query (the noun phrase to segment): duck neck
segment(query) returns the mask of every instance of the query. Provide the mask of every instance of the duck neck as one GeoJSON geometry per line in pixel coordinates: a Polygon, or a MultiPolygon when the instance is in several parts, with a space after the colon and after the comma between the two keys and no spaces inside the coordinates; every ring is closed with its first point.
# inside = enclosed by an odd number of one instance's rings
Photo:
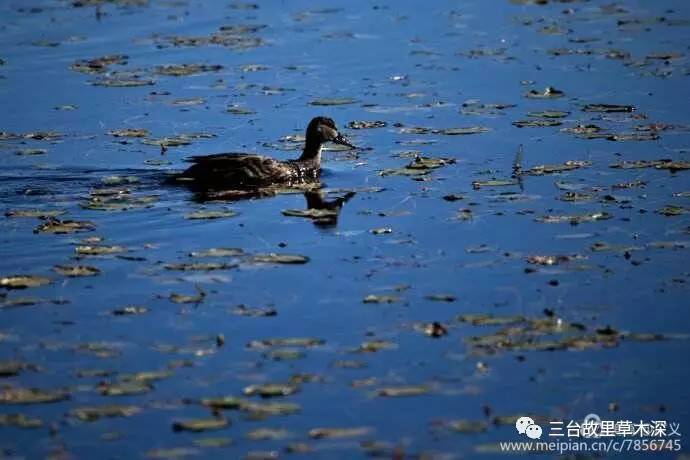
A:
{"type": "Polygon", "coordinates": [[[315,162],[316,166],[320,166],[322,146],[321,141],[315,140],[307,139],[304,149],[301,156],[299,157],[299,161],[310,161],[315,162]]]}

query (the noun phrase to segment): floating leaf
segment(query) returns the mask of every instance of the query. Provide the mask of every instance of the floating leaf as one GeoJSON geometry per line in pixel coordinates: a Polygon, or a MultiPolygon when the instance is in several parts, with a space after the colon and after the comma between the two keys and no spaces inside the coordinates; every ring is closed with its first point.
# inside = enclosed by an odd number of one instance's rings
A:
{"type": "Polygon", "coordinates": [[[535,90],[531,90],[525,95],[527,98],[540,99],[546,99],[559,98],[564,96],[563,91],[554,88],[548,85],[543,92],[540,92],[535,90]]]}
{"type": "Polygon", "coordinates": [[[352,104],[358,102],[354,99],[346,98],[324,98],[322,99],[317,99],[313,100],[308,104],[315,106],[328,106],[347,105],[352,104]]]}
{"type": "Polygon", "coordinates": [[[34,231],[34,233],[41,233],[64,234],[80,232],[93,231],[96,227],[95,223],[88,221],[59,220],[52,218],[46,222],[39,225],[34,231]]]}
{"type": "Polygon", "coordinates": [[[48,153],[48,149],[30,148],[23,148],[25,149],[20,149],[15,151],[15,154],[21,156],[28,156],[43,155],[48,153]]]}
{"type": "Polygon", "coordinates": [[[595,212],[595,213],[572,215],[548,215],[535,219],[537,222],[548,223],[568,223],[575,225],[580,223],[591,222],[610,219],[612,216],[606,212],[595,212]]]}
{"type": "Polygon", "coordinates": [[[200,251],[194,251],[190,253],[190,257],[235,257],[244,255],[244,251],[239,248],[211,248],[206,250],[200,251]]]}
{"type": "Polygon", "coordinates": [[[125,129],[112,130],[108,132],[111,136],[118,137],[124,137],[143,138],[149,136],[150,132],[146,129],[125,128],[125,129]]]}
{"type": "Polygon", "coordinates": [[[5,212],[5,216],[11,218],[36,218],[47,219],[56,217],[65,213],[67,211],[58,209],[54,210],[28,209],[18,209],[16,210],[9,210],[5,212]]]}
{"type": "Polygon", "coordinates": [[[202,271],[225,270],[236,268],[238,264],[233,264],[217,262],[207,262],[205,263],[182,263],[166,264],[164,265],[165,269],[169,270],[186,271],[202,271]]]}
{"type": "Polygon", "coordinates": [[[82,246],[78,246],[74,249],[76,253],[81,256],[91,256],[110,255],[120,253],[127,252],[126,248],[122,246],[109,246],[103,245],[95,246],[86,245],[82,246]]]}
{"type": "Polygon", "coordinates": [[[350,121],[347,126],[351,129],[367,129],[387,127],[387,123],[383,121],[350,121]]]}
{"type": "Polygon", "coordinates": [[[273,347],[310,347],[319,346],[325,344],[325,340],[317,338],[305,337],[289,337],[287,338],[272,338],[260,340],[254,340],[248,343],[247,348],[263,349],[273,347]]]}
{"type": "Polygon", "coordinates": [[[532,127],[549,127],[558,126],[562,124],[562,122],[557,120],[547,119],[537,119],[535,120],[521,120],[513,122],[512,121],[512,125],[519,128],[532,127]]]}
{"type": "Polygon", "coordinates": [[[124,396],[137,395],[147,393],[152,390],[152,386],[145,382],[131,381],[123,381],[121,382],[107,383],[103,382],[97,387],[100,393],[105,396],[124,396]]]}
{"type": "Polygon", "coordinates": [[[185,76],[209,72],[217,72],[223,69],[222,65],[189,64],[188,64],[179,64],[175,65],[169,65],[157,66],[154,71],[156,74],[167,76],[185,76]]]}
{"type": "Polygon", "coordinates": [[[94,406],[78,407],[70,411],[70,415],[82,421],[89,422],[97,421],[102,418],[127,417],[137,414],[142,410],[139,407],[131,405],[103,405],[99,406],[94,406]]]}
{"type": "Polygon", "coordinates": [[[53,270],[62,275],[70,277],[75,277],[94,276],[100,274],[101,272],[98,268],[90,266],[80,265],[54,265],[53,270]]]}
{"type": "Polygon", "coordinates": [[[377,396],[388,397],[399,397],[416,396],[428,393],[431,389],[425,385],[402,385],[404,386],[385,387],[377,389],[376,392],[377,396]]]}
{"type": "Polygon", "coordinates": [[[227,209],[225,210],[220,210],[216,211],[208,210],[201,210],[195,211],[186,215],[185,218],[194,220],[205,219],[210,219],[229,218],[238,215],[238,213],[232,210],[227,209]]]}
{"type": "Polygon", "coordinates": [[[279,440],[284,439],[290,436],[290,434],[287,430],[283,429],[273,428],[259,428],[250,431],[246,433],[246,437],[251,440],[255,441],[268,440],[279,440]]]}
{"type": "Polygon", "coordinates": [[[31,418],[23,414],[13,413],[8,414],[0,414],[0,426],[5,427],[27,428],[30,429],[36,428],[40,428],[44,426],[44,424],[42,420],[38,418],[31,418]]]}
{"type": "Polygon", "coordinates": [[[388,304],[394,303],[399,301],[400,297],[396,296],[386,295],[377,295],[371,294],[364,297],[363,302],[364,303],[388,304]]]}
{"type": "Polygon", "coordinates": [[[257,254],[251,257],[251,261],[257,263],[282,264],[303,264],[307,263],[310,259],[306,256],[294,254],[285,254],[268,253],[264,254],[257,254]]]}
{"type": "Polygon", "coordinates": [[[571,112],[560,111],[556,111],[552,110],[550,111],[541,111],[529,112],[527,115],[530,117],[539,118],[554,119],[558,119],[567,117],[571,112]]]}
{"type": "Polygon", "coordinates": [[[479,134],[484,133],[490,131],[490,129],[485,127],[479,126],[475,126],[471,127],[464,127],[450,128],[442,129],[437,132],[444,135],[466,135],[479,134]]]}
{"type": "Polygon", "coordinates": [[[251,308],[241,304],[232,310],[233,314],[241,316],[256,317],[262,317],[277,316],[277,310],[271,307],[263,308],[251,308]]]}
{"type": "Polygon", "coordinates": [[[172,426],[173,431],[186,431],[197,432],[217,430],[225,428],[229,426],[231,422],[227,419],[222,417],[212,417],[214,418],[192,419],[194,420],[175,421],[172,426]]]}
{"type": "Polygon", "coordinates": [[[52,281],[50,278],[42,276],[30,275],[11,275],[0,278],[0,287],[3,287],[7,289],[20,289],[43,286],[51,283],[52,281]]]}
{"type": "Polygon", "coordinates": [[[69,399],[69,393],[64,390],[59,389],[53,390],[46,390],[35,388],[27,388],[16,387],[12,388],[5,388],[0,391],[0,404],[14,405],[17,404],[38,404],[59,402],[69,399]]]}
{"type": "Polygon", "coordinates": [[[130,305],[124,307],[115,309],[110,312],[113,316],[122,316],[139,315],[144,314],[148,312],[148,308],[140,306],[130,305]]]}
{"type": "Polygon", "coordinates": [[[587,104],[581,109],[585,112],[601,112],[605,113],[626,112],[632,112],[635,110],[635,106],[626,105],[604,104],[587,104]]]}
{"type": "Polygon", "coordinates": [[[368,427],[350,427],[346,428],[315,428],[309,431],[309,437],[316,439],[333,439],[342,438],[357,437],[369,435],[372,431],[372,429],[368,427]]]}
{"type": "Polygon", "coordinates": [[[258,395],[265,398],[280,396],[285,396],[293,394],[299,391],[299,387],[291,384],[267,383],[269,384],[258,384],[245,387],[244,394],[248,396],[258,395]]]}

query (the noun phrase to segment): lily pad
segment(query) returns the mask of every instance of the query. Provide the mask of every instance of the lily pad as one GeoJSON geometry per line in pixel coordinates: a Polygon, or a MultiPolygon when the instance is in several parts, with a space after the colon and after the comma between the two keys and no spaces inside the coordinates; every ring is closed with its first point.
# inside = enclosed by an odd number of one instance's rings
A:
{"type": "Polygon", "coordinates": [[[76,254],[82,256],[96,256],[109,255],[127,252],[127,248],[120,246],[113,246],[101,245],[97,246],[85,245],[80,245],[75,248],[76,254]]]}
{"type": "Polygon", "coordinates": [[[267,384],[256,384],[245,387],[244,392],[245,395],[250,396],[257,395],[266,398],[291,395],[299,391],[299,387],[295,385],[275,383],[269,383],[267,384]]]}
{"type": "Polygon", "coordinates": [[[293,254],[287,254],[268,253],[264,254],[256,254],[252,256],[251,261],[256,263],[277,264],[304,264],[310,261],[309,257],[301,255],[293,254]]]}
{"type": "Polygon", "coordinates": [[[178,64],[174,65],[169,65],[157,66],[154,71],[157,74],[167,76],[185,76],[209,72],[217,72],[223,69],[222,65],[189,64],[188,64],[178,64]]]}
{"type": "Polygon", "coordinates": [[[111,136],[116,137],[141,138],[144,138],[150,135],[150,132],[146,129],[127,128],[125,129],[112,130],[108,132],[111,136]]]}
{"type": "Polygon", "coordinates": [[[58,209],[52,210],[30,209],[17,209],[15,210],[9,210],[5,212],[5,216],[9,218],[36,218],[45,219],[54,218],[65,213],[65,210],[58,209]]]}
{"type": "Polygon", "coordinates": [[[615,113],[622,112],[628,113],[635,111],[635,107],[628,105],[602,104],[587,104],[581,109],[585,112],[615,113]]]}
{"type": "Polygon", "coordinates": [[[527,98],[538,99],[548,99],[559,98],[564,96],[564,92],[560,90],[553,88],[555,87],[548,86],[541,92],[535,90],[531,90],[525,95],[527,98]]]}
{"type": "Polygon", "coordinates": [[[398,302],[401,298],[397,296],[387,295],[379,295],[371,294],[364,297],[363,302],[364,303],[386,304],[390,304],[398,302]]]}
{"type": "Polygon", "coordinates": [[[309,431],[309,436],[314,439],[333,439],[357,437],[369,435],[373,430],[368,427],[348,427],[344,428],[314,428],[309,431]]]}
{"type": "Polygon", "coordinates": [[[219,210],[215,211],[211,210],[199,210],[186,214],[185,218],[193,220],[210,219],[230,218],[238,215],[238,213],[232,210],[226,209],[224,210],[219,210]]]}
{"type": "Polygon", "coordinates": [[[594,213],[571,215],[548,215],[535,219],[537,222],[548,223],[569,223],[573,225],[588,222],[593,222],[612,218],[611,214],[604,212],[594,212],[594,213]]]}
{"type": "Polygon", "coordinates": [[[172,426],[173,431],[186,431],[197,432],[219,430],[228,427],[230,424],[230,420],[223,417],[212,417],[214,418],[192,419],[194,420],[175,421],[172,426]]]}
{"type": "Polygon", "coordinates": [[[44,426],[44,422],[38,418],[32,418],[23,414],[13,413],[8,414],[0,414],[0,427],[14,427],[28,429],[40,428],[44,426]]]}
{"type": "Polygon", "coordinates": [[[490,129],[485,127],[479,126],[475,126],[471,127],[466,127],[448,128],[437,131],[441,134],[453,136],[456,135],[469,135],[485,133],[490,131],[490,129]]]}
{"type": "Polygon", "coordinates": [[[322,99],[317,99],[313,100],[308,104],[315,106],[330,106],[347,105],[352,104],[357,102],[357,100],[349,98],[324,98],[322,99]]]}
{"type": "Polygon", "coordinates": [[[34,233],[66,234],[71,233],[91,231],[95,230],[96,226],[94,222],[88,221],[60,220],[52,218],[47,221],[39,225],[34,231],[34,233]]]}
{"type": "Polygon", "coordinates": [[[78,407],[70,411],[70,415],[82,421],[89,422],[97,421],[102,418],[129,417],[138,413],[142,410],[139,407],[131,405],[103,405],[99,406],[92,406],[78,407]]]}
{"type": "Polygon", "coordinates": [[[22,404],[34,404],[53,403],[63,401],[69,399],[70,395],[67,391],[60,389],[50,390],[46,390],[35,388],[29,388],[16,387],[12,388],[5,388],[0,391],[0,405],[5,404],[9,405],[22,404]]]}
{"type": "Polygon", "coordinates": [[[100,269],[91,266],[79,265],[54,265],[53,270],[62,275],[70,277],[76,277],[95,276],[101,273],[100,269]]]}
{"type": "Polygon", "coordinates": [[[239,248],[211,248],[206,250],[189,252],[190,257],[235,257],[244,255],[244,251],[239,248]]]}
{"type": "Polygon", "coordinates": [[[41,286],[49,284],[53,281],[50,278],[42,276],[30,275],[11,275],[0,278],[0,287],[3,287],[7,289],[22,289],[41,286]]]}
{"type": "Polygon", "coordinates": [[[383,387],[376,390],[377,396],[388,397],[401,397],[416,396],[425,394],[429,393],[430,389],[427,385],[403,385],[399,386],[383,387]]]}
{"type": "Polygon", "coordinates": [[[351,129],[369,129],[386,127],[387,123],[383,121],[350,121],[347,126],[351,129]]]}

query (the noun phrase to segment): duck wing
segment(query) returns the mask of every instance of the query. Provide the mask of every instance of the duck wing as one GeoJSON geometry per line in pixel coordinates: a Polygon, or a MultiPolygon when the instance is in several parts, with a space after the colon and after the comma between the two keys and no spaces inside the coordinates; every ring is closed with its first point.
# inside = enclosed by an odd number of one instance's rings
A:
{"type": "Polygon", "coordinates": [[[268,157],[245,153],[223,153],[211,155],[189,157],[186,161],[193,164],[177,178],[181,179],[198,181],[210,186],[237,187],[245,187],[258,186],[276,181],[283,180],[283,177],[289,169],[285,164],[268,157]]]}

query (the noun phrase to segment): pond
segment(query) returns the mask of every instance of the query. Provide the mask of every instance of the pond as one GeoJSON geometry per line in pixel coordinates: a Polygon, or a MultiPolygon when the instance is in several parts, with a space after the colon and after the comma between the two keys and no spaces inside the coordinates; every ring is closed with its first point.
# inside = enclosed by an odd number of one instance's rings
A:
{"type": "MultiPolygon", "coordinates": [[[[666,422],[678,431],[616,438],[668,442],[654,458],[686,458],[687,446],[678,444],[690,423],[689,311],[690,189],[690,4],[679,0],[602,2],[553,0],[389,1],[270,2],[115,0],[35,0],[0,4],[0,136],[2,217],[0,223],[0,446],[3,458],[501,458],[510,453],[500,443],[531,440],[514,426],[524,416],[543,429],[542,441],[555,441],[554,428],[596,413],[603,421],[666,422]],[[165,179],[188,166],[185,157],[223,152],[252,152],[284,160],[299,156],[307,123],[316,115],[329,116],[357,147],[326,146],[320,190],[285,190],[263,198],[208,200],[186,187],[170,185],[165,179]]],[[[623,450],[628,458],[649,458],[637,445],[623,450]]],[[[566,455],[616,456],[565,450],[566,455]]]]}

